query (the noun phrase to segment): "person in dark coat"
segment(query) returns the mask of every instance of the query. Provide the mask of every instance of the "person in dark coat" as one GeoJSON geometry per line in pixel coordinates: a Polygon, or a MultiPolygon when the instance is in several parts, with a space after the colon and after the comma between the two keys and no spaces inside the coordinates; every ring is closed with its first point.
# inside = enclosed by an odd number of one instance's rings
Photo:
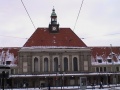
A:
{"type": "Polygon", "coordinates": [[[103,88],[103,85],[101,81],[100,84],[100,89],[103,88]]]}

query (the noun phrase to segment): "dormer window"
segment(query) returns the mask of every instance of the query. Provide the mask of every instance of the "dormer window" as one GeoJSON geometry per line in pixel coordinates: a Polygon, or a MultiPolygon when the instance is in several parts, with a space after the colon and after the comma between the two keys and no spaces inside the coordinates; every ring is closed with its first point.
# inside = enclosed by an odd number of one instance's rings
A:
{"type": "Polygon", "coordinates": [[[10,65],[11,61],[6,61],[6,64],[9,65],[10,65]]]}
{"type": "Polygon", "coordinates": [[[113,61],[111,59],[107,59],[109,64],[110,63],[113,61]]]}
{"type": "Polygon", "coordinates": [[[98,63],[102,63],[102,59],[98,59],[98,63]]]}

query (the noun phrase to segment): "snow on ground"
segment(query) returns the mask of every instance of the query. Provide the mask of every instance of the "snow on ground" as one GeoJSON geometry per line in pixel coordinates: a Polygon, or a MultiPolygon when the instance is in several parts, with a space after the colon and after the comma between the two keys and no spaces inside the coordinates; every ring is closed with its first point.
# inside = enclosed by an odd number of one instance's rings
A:
{"type": "MultiPolygon", "coordinates": [[[[43,89],[35,88],[21,88],[17,89],[3,89],[6,90],[48,90],[48,88],[41,88],[43,89]]],[[[103,89],[99,89],[98,87],[94,89],[88,88],[90,89],[84,89],[87,90],[120,90],[120,87],[116,87],[106,88],[106,87],[103,89]]],[[[83,89],[79,89],[74,87],[75,88],[62,88],[62,90],[81,90],[83,89]]],[[[55,88],[51,87],[51,90],[61,90],[61,87],[55,88]]],[[[2,89],[0,89],[0,90],[4,90],[2,89]]]]}
{"type": "MultiPolygon", "coordinates": [[[[87,89],[84,90],[119,90],[120,90],[120,84],[118,85],[119,84],[115,85],[110,85],[110,87],[107,85],[103,85],[104,89],[99,89],[99,85],[97,85],[96,84],[95,89],[92,89],[92,86],[87,86],[87,89]]],[[[79,86],[70,86],[66,87],[50,87],[51,90],[62,90],[60,89],[65,90],[83,90],[79,88],[81,87],[79,86]]],[[[46,87],[41,89],[37,88],[26,88],[12,89],[3,89],[6,90],[48,90],[48,87],[46,87]]],[[[0,90],[4,90],[2,89],[0,89],[0,90]]]]}

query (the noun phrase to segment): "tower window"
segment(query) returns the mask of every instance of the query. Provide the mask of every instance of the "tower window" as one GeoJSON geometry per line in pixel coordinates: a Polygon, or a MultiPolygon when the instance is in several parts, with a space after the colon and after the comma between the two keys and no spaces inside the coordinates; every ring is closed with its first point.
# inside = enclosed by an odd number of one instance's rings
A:
{"type": "Polygon", "coordinates": [[[52,21],[54,21],[54,18],[52,18],[52,21]]]}

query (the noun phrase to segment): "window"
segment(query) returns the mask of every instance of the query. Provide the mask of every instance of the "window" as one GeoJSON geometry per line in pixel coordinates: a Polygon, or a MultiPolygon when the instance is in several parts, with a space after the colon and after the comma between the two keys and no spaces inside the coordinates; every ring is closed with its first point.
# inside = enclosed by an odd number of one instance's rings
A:
{"type": "Polygon", "coordinates": [[[100,72],[102,72],[102,67],[100,67],[100,72]]]}
{"type": "Polygon", "coordinates": [[[116,67],[116,71],[119,71],[119,67],[116,67]]]}
{"type": "Polygon", "coordinates": [[[102,63],[102,59],[98,59],[98,63],[102,63]]]}
{"type": "Polygon", "coordinates": [[[96,72],[99,72],[99,67],[96,67],[96,72]]]}
{"type": "Polygon", "coordinates": [[[34,59],[34,72],[38,72],[38,58],[36,56],[34,59]]]}
{"type": "Polygon", "coordinates": [[[56,19],[52,18],[52,22],[53,21],[56,19]]]}
{"type": "Polygon", "coordinates": [[[44,58],[44,71],[47,72],[48,72],[48,58],[44,58]]]}
{"type": "Polygon", "coordinates": [[[6,64],[9,65],[11,64],[11,61],[6,61],[6,64]]]}
{"type": "Polygon", "coordinates": [[[78,62],[76,57],[74,57],[73,60],[73,69],[74,71],[78,71],[78,62]]]}
{"type": "Polygon", "coordinates": [[[54,71],[57,72],[58,70],[58,58],[56,56],[54,59],[54,71]]]}
{"type": "Polygon", "coordinates": [[[107,59],[109,64],[110,63],[113,61],[111,59],[107,59]]]}
{"type": "Polygon", "coordinates": [[[14,69],[11,69],[11,74],[15,74],[14,71],[14,69]]]}
{"type": "Polygon", "coordinates": [[[68,71],[68,58],[66,56],[64,59],[64,71],[68,71]]]}
{"type": "Polygon", "coordinates": [[[104,72],[106,72],[106,67],[104,67],[104,72]]]}

